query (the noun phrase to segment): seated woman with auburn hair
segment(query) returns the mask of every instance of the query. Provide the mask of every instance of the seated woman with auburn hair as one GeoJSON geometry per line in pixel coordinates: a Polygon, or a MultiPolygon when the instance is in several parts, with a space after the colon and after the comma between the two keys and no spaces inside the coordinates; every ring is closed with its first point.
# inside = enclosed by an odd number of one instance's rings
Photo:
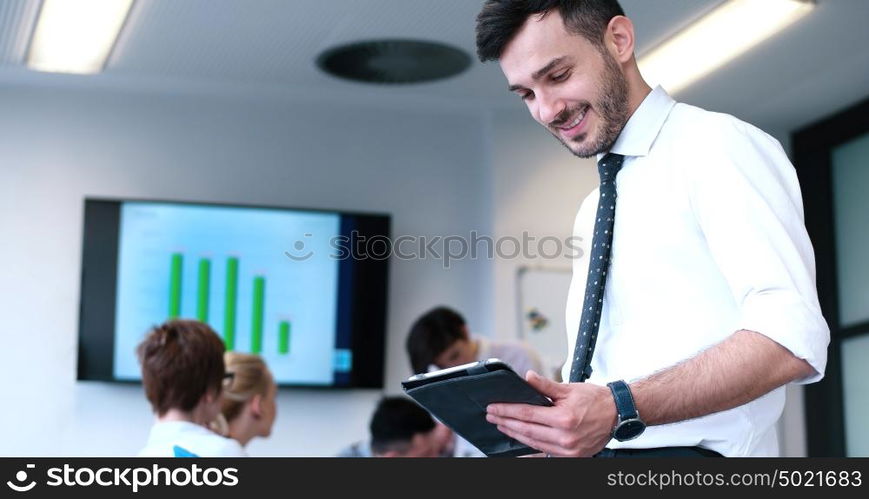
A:
{"type": "Polygon", "coordinates": [[[157,419],[151,430],[147,443],[138,456],[151,457],[221,457],[246,456],[238,442],[215,433],[206,426],[219,415],[222,401],[222,386],[225,375],[223,356],[224,345],[221,339],[207,324],[190,320],[172,320],[152,329],[137,350],[142,369],[142,379],[146,395],[156,415],[157,419]]]}
{"type": "Polygon", "coordinates": [[[260,356],[233,352],[227,352],[224,357],[228,380],[224,384],[224,395],[221,412],[214,427],[222,434],[235,440],[244,446],[255,437],[269,437],[276,415],[276,404],[277,386],[270,371],[260,356]]]}

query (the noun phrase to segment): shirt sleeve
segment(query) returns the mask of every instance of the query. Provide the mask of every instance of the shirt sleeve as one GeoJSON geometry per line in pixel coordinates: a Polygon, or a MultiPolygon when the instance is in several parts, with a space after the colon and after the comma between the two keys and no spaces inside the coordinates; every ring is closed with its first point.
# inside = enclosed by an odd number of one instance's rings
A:
{"type": "Polygon", "coordinates": [[[740,310],[740,328],[765,335],[810,364],[817,373],[797,382],[810,383],[822,379],[826,365],[829,329],[821,313],[816,291],[814,253],[804,224],[801,194],[795,171],[778,141],[757,129],[738,120],[724,120],[716,126],[714,136],[692,141],[691,157],[699,159],[686,165],[686,176],[691,207],[716,263],[727,281],[740,310]]]}

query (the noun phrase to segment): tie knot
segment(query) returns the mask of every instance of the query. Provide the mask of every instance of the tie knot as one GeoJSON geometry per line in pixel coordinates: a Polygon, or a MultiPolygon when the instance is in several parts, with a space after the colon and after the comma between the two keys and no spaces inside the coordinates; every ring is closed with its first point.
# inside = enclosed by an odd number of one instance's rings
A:
{"type": "Polygon", "coordinates": [[[612,153],[608,153],[598,161],[598,166],[601,182],[609,181],[613,180],[620,169],[622,165],[624,157],[623,155],[612,153]]]}

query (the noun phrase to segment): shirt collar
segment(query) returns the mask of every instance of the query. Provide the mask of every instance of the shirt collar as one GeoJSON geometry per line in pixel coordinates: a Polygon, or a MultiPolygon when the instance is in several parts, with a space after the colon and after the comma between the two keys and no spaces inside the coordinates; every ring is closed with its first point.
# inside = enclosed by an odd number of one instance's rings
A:
{"type": "MultiPolygon", "coordinates": [[[[644,99],[627,122],[609,152],[629,156],[643,156],[647,155],[653,144],[672,108],[676,103],[661,86],[656,86],[644,99]]],[[[606,154],[598,154],[598,160],[606,154]]]]}

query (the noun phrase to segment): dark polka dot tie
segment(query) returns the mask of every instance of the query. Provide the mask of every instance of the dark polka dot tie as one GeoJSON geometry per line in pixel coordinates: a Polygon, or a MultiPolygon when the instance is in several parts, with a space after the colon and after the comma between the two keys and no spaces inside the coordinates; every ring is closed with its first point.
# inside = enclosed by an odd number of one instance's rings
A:
{"type": "Polygon", "coordinates": [[[599,189],[600,193],[589,260],[589,265],[587,282],[570,375],[569,382],[583,382],[590,377],[592,371],[590,366],[600,322],[606,279],[610,262],[616,203],[616,187],[615,178],[622,165],[624,156],[618,154],[608,153],[597,163],[601,180],[599,189]]]}

